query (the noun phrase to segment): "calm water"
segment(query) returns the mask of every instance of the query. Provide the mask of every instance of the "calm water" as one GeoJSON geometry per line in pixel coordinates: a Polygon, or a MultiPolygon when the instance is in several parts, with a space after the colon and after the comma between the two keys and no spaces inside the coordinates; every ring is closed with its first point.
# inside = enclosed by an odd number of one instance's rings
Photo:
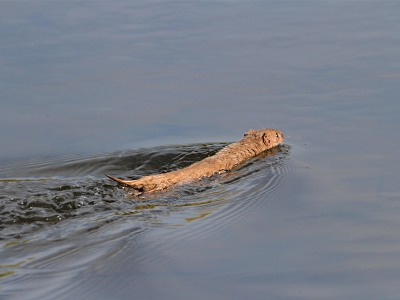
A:
{"type": "Polygon", "coordinates": [[[400,2],[272,2],[149,2],[1,1],[0,6],[0,249],[0,299],[256,299],[397,299],[400,292],[400,165],[398,132],[400,128],[400,2]],[[275,126],[287,137],[282,145],[248,162],[226,175],[177,188],[157,197],[137,199],[127,190],[109,181],[103,173],[129,178],[177,169],[213,154],[227,143],[240,139],[247,129],[275,126]]]}

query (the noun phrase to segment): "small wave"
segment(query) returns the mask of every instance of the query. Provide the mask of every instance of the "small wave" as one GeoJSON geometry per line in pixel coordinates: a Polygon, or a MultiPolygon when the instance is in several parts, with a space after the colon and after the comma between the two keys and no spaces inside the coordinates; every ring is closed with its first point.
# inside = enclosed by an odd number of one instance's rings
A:
{"type": "Polygon", "coordinates": [[[190,211],[186,210],[185,213],[191,217],[185,219],[186,222],[192,222],[200,219],[207,218],[209,222],[203,222],[201,226],[197,226],[188,231],[179,231],[179,237],[169,233],[169,235],[177,239],[187,240],[200,238],[215,234],[226,227],[241,227],[249,220],[259,215],[260,211],[265,211],[273,209],[279,199],[278,193],[285,187],[285,174],[292,171],[292,163],[287,159],[290,153],[290,146],[284,145],[274,151],[264,153],[263,156],[253,159],[233,171],[226,174],[212,183],[212,188],[200,194],[197,193],[180,200],[186,203],[200,203],[206,199],[209,201],[197,206],[193,206],[190,211]]]}
{"type": "MultiPolygon", "coordinates": [[[[286,166],[284,162],[290,151],[290,147],[284,145],[268,151],[258,157],[247,162],[236,169],[221,176],[174,188],[166,193],[146,198],[144,202],[133,196],[128,191],[117,186],[104,177],[103,173],[117,174],[125,178],[136,178],[153,173],[166,172],[184,167],[214,154],[226,144],[219,143],[215,144],[197,144],[182,146],[161,147],[131,151],[123,151],[86,157],[66,157],[59,160],[35,161],[28,164],[21,171],[17,168],[8,173],[17,176],[0,179],[1,200],[0,239],[6,241],[10,239],[20,239],[60,223],[67,222],[66,224],[85,222],[98,226],[98,220],[103,218],[109,220],[115,217],[128,216],[145,224],[162,224],[164,218],[175,211],[197,207],[210,211],[228,203],[255,202],[262,195],[272,195],[280,189],[282,176],[286,166]]],[[[246,214],[253,204],[249,204],[245,207],[239,207],[228,213],[237,215],[246,214]]],[[[221,222],[225,216],[221,213],[221,222]]]]}
{"type": "Polygon", "coordinates": [[[29,281],[29,288],[37,290],[44,295],[63,295],[72,284],[64,284],[62,278],[69,279],[103,264],[105,260],[118,256],[118,263],[123,264],[128,261],[135,261],[135,265],[150,265],[164,258],[149,255],[141,239],[156,238],[159,250],[169,246],[161,237],[182,240],[197,239],[215,234],[229,226],[240,229],[249,219],[259,217],[259,211],[272,209],[276,201],[275,196],[284,186],[285,173],[290,171],[291,166],[289,162],[290,146],[283,145],[245,163],[234,170],[213,178],[176,187],[155,197],[139,199],[104,177],[103,173],[113,173],[129,178],[181,168],[213,154],[225,144],[200,144],[175,147],[163,147],[133,151],[124,151],[88,157],[72,157],[49,161],[35,161],[20,172],[16,169],[11,170],[13,175],[0,180],[0,215],[0,238],[2,242],[2,284],[19,292],[29,281]],[[43,288],[43,281],[52,283],[43,288]],[[52,282],[52,278],[57,278],[57,282],[52,282]],[[165,229],[169,233],[164,237],[165,229]]]}

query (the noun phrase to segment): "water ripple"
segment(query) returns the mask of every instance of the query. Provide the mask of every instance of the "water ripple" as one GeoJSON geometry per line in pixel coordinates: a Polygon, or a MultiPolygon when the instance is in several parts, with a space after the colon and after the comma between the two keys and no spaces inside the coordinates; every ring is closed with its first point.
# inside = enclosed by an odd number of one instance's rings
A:
{"type": "Polygon", "coordinates": [[[249,161],[232,171],[216,177],[172,189],[166,193],[143,199],[139,199],[129,193],[129,189],[119,187],[104,177],[103,173],[112,173],[127,178],[135,178],[154,173],[165,172],[181,168],[212,155],[226,144],[194,144],[194,145],[162,147],[132,151],[123,151],[87,157],[66,157],[58,160],[34,161],[9,170],[5,175],[14,175],[0,179],[1,200],[0,213],[0,240],[31,238],[44,229],[50,229],[59,224],[68,224],[66,231],[69,235],[73,235],[76,228],[75,224],[86,223],[85,227],[102,227],[100,220],[108,222],[114,218],[128,217],[145,226],[171,226],[165,218],[176,212],[188,211],[190,207],[200,207],[204,210],[211,211],[228,204],[235,203],[237,208],[219,212],[219,222],[223,222],[225,217],[238,217],[250,214],[252,209],[270,204],[274,194],[282,187],[282,173],[287,172],[288,165],[285,161],[289,154],[291,147],[284,145],[266,152],[256,158],[249,161]],[[263,196],[267,199],[259,201],[263,196]]]}

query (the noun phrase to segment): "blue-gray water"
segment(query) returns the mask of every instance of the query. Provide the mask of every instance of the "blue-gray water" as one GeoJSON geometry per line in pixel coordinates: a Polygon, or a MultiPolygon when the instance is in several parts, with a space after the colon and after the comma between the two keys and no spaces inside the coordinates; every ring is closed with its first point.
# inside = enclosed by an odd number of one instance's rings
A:
{"type": "Polygon", "coordinates": [[[398,132],[400,128],[400,3],[376,1],[213,2],[41,1],[1,1],[0,9],[0,299],[397,299],[400,292],[400,165],[398,132]],[[282,146],[246,163],[225,176],[178,188],[157,198],[141,201],[103,176],[104,172],[127,178],[176,169],[213,154],[227,143],[240,139],[247,129],[274,126],[287,136],[282,146]]]}

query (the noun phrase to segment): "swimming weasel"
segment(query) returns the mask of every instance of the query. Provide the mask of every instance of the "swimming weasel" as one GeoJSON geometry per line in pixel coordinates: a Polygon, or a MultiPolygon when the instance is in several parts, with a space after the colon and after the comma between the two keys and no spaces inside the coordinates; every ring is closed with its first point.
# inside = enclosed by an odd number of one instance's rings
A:
{"type": "Polygon", "coordinates": [[[233,169],[235,167],[246,160],[255,156],[266,150],[274,147],[281,143],[283,139],[283,134],[278,130],[267,128],[268,129],[255,130],[251,129],[247,131],[242,139],[225,147],[213,155],[182,169],[177,170],[166,173],[146,176],[136,180],[123,180],[106,174],[107,177],[117,182],[131,186],[140,193],[146,193],[160,191],[167,189],[173,186],[193,181],[198,180],[204,177],[210,177],[214,174],[233,169]]]}

